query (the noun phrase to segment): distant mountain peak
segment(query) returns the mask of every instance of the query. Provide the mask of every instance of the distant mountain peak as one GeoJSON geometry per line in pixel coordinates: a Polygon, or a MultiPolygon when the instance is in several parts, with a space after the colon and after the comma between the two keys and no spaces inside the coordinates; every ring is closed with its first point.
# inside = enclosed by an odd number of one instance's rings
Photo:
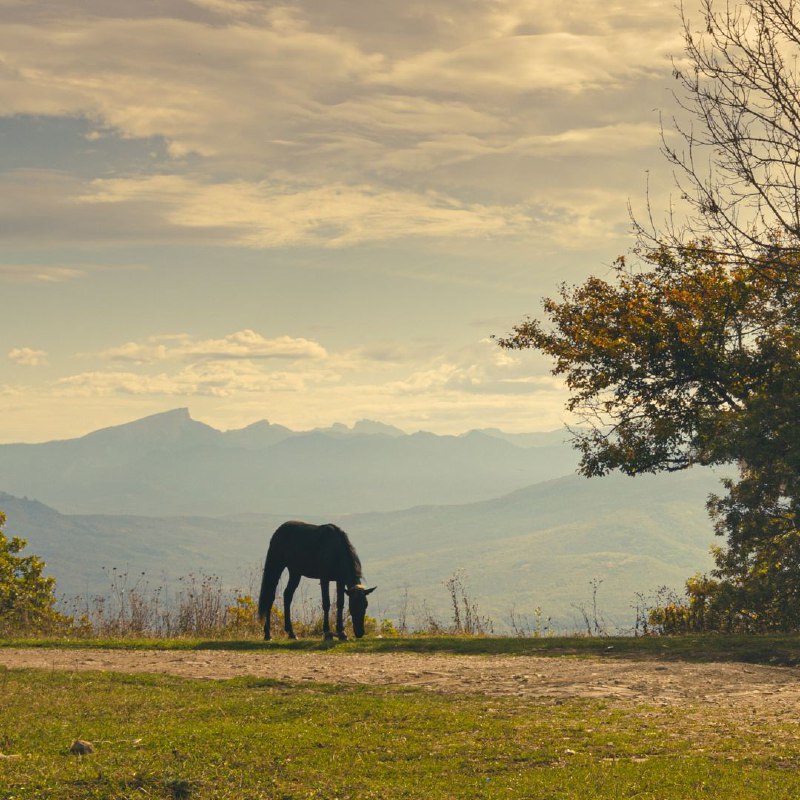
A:
{"type": "Polygon", "coordinates": [[[363,419],[356,422],[352,429],[354,433],[361,434],[376,435],[374,434],[385,435],[395,437],[406,436],[405,432],[394,426],[377,421],[367,419],[363,419]]]}
{"type": "Polygon", "coordinates": [[[168,424],[179,424],[195,422],[192,418],[188,407],[182,407],[147,416],[136,421],[132,424],[138,423],[157,424],[161,423],[168,424]]]}
{"type": "Polygon", "coordinates": [[[188,407],[183,407],[157,413],[128,422],[99,429],[89,434],[90,436],[108,431],[136,427],[144,427],[171,426],[194,422],[192,418],[188,407]]]}
{"type": "Polygon", "coordinates": [[[270,446],[285,439],[296,435],[293,431],[281,425],[272,423],[265,419],[251,423],[243,428],[225,431],[223,435],[226,442],[235,446],[239,446],[251,449],[256,449],[270,446]]]}
{"type": "Polygon", "coordinates": [[[377,421],[366,419],[362,419],[354,423],[352,427],[340,422],[336,422],[326,428],[318,428],[310,432],[325,434],[330,436],[345,437],[356,435],[363,436],[375,436],[402,437],[407,435],[404,431],[391,425],[377,421]]]}
{"type": "Polygon", "coordinates": [[[84,441],[108,439],[145,442],[154,441],[161,444],[175,443],[187,439],[193,442],[200,437],[207,438],[220,435],[219,431],[205,424],[192,419],[188,408],[184,407],[154,414],[126,423],[101,429],[82,437],[84,441]]]}

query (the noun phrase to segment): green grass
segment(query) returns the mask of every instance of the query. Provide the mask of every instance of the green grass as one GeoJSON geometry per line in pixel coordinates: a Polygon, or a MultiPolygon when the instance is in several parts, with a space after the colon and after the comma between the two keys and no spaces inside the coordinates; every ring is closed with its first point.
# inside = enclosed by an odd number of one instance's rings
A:
{"type": "Polygon", "coordinates": [[[777,800],[800,797],[800,724],[734,717],[730,711],[697,707],[619,706],[599,701],[537,702],[470,696],[445,696],[410,690],[285,683],[259,679],[201,681],[159,676],[0,669],[0,752],[21,757],[0,760],[0,796],[2,800],[122,798],[212,799],[298,798],[554,798],[677,798],[715,797],[777,800]],[[69,745],[77,737],[94,742],[96,753],[82,757],[68,755],[69,745]]]}
{"type": "Polygon", "coordinates": [[[778,665],[800,665],[800,635],[745,636],[704,635],[700,636],[655,637],[549,637],[531,638],[422,636],[399,638],[380,638],[372,637],[350,642],[325,642],[317,638],[294,641],[278,640],[268,643],[255,639],[238,640],[162,639],[55,639],[37,638],[0,640],[0,646],[23,646],[79,648],[100,647],[117,649],[234,650],[278,650],[325,651],[346,653],[361,652],[392,652],[447,653],[470,655],[500,654],[542,656],[574,656],[693,661],[691,662],[732,661],[778,665]]]}

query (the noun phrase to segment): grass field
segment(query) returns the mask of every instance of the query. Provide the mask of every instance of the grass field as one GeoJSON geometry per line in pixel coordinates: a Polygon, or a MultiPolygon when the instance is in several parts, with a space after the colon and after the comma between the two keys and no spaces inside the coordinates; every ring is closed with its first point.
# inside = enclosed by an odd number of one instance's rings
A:
{"type": "Polygon", "coordinates": [[[800,725],[752,726],[697,710],[656,707],[615,708],[597,701],[518,703],[508,699],[442,696],[416,691],[346,688],[317,685],[294,686],[263,680],[204,681],[97,673],[57,673],[8,670],[0,676],[0,751],[21,756],[0,761],[0,798],[15,798],[595,798],[796,798],[800,791],[800,725]],[[83,757],[68,755],[69,745],[76,736],[93,741],[97,752],[83,757]]]}
{"type": "MultiPolygon", "coordinates": [[[[278,798],[553,798],[656,798],[666,800],[706,797],[779,799],[800,797],[800,722],[778,722],[766,714],[750,718],[710,705],[675,707],[578,699],[563,701],[439,694],[398,688],[293,684],[264,679],[194,680],[166,676],[0,669],[0,752],[12,758],[0,758],[0,800],[111,798],[278,798]],[[82,757],[68,754],[75,737],[93,741],[97,751],[82,757]]],[[[391,641],[392,647],[443,652],[509,652],[500,643],[518,642],[518,652],[587,654],[628,657],[709,660],[712,651],[737,661],[771,661],[773,649],[792,659],[798,644],[791,638],[737,641],[720,637],[703,641],[703,648],[688,640],[648,640],[670,646],[666,650],[632,640],[558,640],[440,639],[391,641]]],[[[161,645],[185,648],[231,648],[332,649],[317,641],[271,644],[182,641],[161,645]]],[[[389,648],[390,639],[333,645],[341,653],[389,648]]],[[[152,647],[154,641],[105,643],[117,646],[152,647]]]]}

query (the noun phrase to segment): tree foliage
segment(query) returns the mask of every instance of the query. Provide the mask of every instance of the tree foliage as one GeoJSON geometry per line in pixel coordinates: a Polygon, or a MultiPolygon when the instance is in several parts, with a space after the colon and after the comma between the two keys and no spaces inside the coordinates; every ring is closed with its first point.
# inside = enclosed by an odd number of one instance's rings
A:
{"type": "Polygon", "coordinates": [[[55,611],[54,578],[43,576],[45,562],[36,555],[20,555],[26,546],[26,541],[20,537],[7,538],[3,531],[6,516],[0,511],[0,634],[27,633],[54,629],[67,623],[68,619],[55,611]]]}
{"type": "Polygon", "coordinates": [[[620,257],[607,279],[593,277],[577,287],[561,286],[559,296],[544,301],[546,323],[527,317],[498,343],[511,349],[537,348],[554,358],[554,374],[563,375],[571,394],[567,406],[585,424],[574,433],[584,475],[595,476],[617,469],[629,474],[686,469],[693,465],[734,464],[739,476],[724,481],[725,493],[708,499],[717,534],[727,537],[726,547],[715,548],[713,579],[695,578],[687,583],[688,605],[672,612],[672,625],[699,629],[756,630],[800,628],[800,188],[800,9],[794,0],[749,0],[717,10],[715,0],[702,0],[703,30],[695,31],[683,15],[686,57],[676,68],[683,110],[691,116],[690,125],[676,124],[680,147],[664,136],[664,153],[677,170],[678,185],[690,211],[680,226],[669,214],[665,225],[635,223],[637,240],[632,263],[620,257]]]}
{"type": "Polygon", "coordinates": [[[618,261],[611,282],[594,276],[578,287],[561,286],[560,298],[545,300],[544,307],[552,328],[530,318],[514,327],[512,335],[500,340],[501,346],[513,349],[538,348],[555,359],[554,374],[564,375],[571,394],[567,407],[589,425],[575,434],[575,442],[582,452],[581,470],[588,476],[600,475],[617,468],[629,474],[683,469],[694,464],[746,463],[749,470],[767,462],[783,484],[796,472],[800,434],[796,405],[799,384],[800,326],[800,293],[775,280],[766,259],[740,267],[729,267],[725,259],[707,246],[689,245],[676,252],[665,248],[652,254],[650,269],[628,269],[623,258],[618,261]]]}

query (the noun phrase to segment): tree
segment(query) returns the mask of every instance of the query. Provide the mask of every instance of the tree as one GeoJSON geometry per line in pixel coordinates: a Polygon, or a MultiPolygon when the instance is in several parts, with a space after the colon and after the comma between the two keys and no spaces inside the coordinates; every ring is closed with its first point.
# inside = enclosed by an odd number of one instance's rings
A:
{"type": "Polygon", "coordinates": [[[54,609],[56,599],[54,595],[55,579],[42,575],[45,565],[42,559],[35,555],[21,556],[21,551],[26,547],[26,541],[20,537],[7,538],[3,532],[6,516],[0,511],[0,634],[23,633],[46,630],[66,624],[69,620],[54,609]]]}
{"type": "Polygon", "coordinates": [[[610,281],[592,277],[579,287],[562,286],[558,298],[545,300],[544,313],[551,326],[529,317],[498,343],[505,348],[538,348],[555,359],[554,374],[564,375],[571,395],[567,405],[586,425],[573,434],[581,455],[581,471],[590,477],[616,469],[631,474],[685,469],[695,464],[736,464],[739,476],[724,482],[725,496],[711,496],[708,506],[718,534],[727,537],[726,547],[715,548],[715,581],[695,581],[688,586],[693,619],[716,620],[715,626],[743,630],[800,628],[800,284],[800,90],[794,56],[800,55],[800,24],[794,0],[750,0],[717,14],[712,0],[704,0],[705,33],[695,34],[683,16],[688,63],[675,73],[684,94],[682,106],[700,127],[677,128],[685,148],[665,147],[666,156],[678,169],[678,183],[691,212],[681,227],[668,218],[665,228],[638,224],[634,261],[617,260],[610,281]],[[700,173],[698,152],[708,150],[709,172],[700,173]]]}

